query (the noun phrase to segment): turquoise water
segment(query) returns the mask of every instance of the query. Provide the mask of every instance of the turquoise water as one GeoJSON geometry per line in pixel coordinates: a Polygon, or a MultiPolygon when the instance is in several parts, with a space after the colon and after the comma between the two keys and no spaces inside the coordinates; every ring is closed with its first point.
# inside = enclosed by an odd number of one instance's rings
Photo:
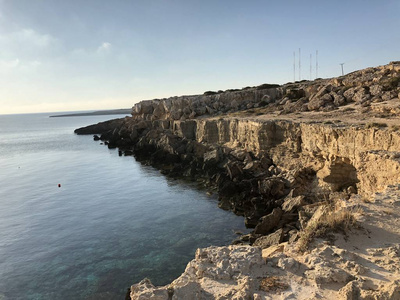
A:
{"type": "Polygon", "coordinates": [[[198,247],[229,244],[235,237],[235,230],[245,231],[243,218],[217,208],[217,199],[186,183],[168,179],[153,168],[141,165],[131,157],[118,157],[118,150],[111,150],[95,141],[89,136],[79,136],[72,133],[75,128],[121,116],[101,116],[58,118],[48,118],[49,114],[33,114],[29,115],[0,115],[0,299],[124,299],[126,289],[132,284],[148,276],[155,284],[166,284],[180,275],[198,247]]]}

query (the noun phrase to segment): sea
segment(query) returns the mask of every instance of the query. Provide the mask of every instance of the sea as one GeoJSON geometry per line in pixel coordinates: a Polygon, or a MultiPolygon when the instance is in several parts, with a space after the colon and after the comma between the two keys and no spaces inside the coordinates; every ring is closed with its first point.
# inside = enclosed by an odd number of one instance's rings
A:
{"type": "Polygon", "coordinates": [[[89,135],[81,136],[74,134],[74,129],[102,121],[124,117],[120,115],[49,118],[49,113],[35,114],[0,115],[0,300],[29,299],[124,299],[128,288],[144,278],[148,278],[156,285],[165,285],[180,275],[199,247],[229,245],[237,236],[237,232],[246,233],[243,218],[218,208],[217,196],[208,194],[194,183],[167,178],[154,168],[140,163],[130,156],[119,156],[117,149],[111,150],[89,135]]]}

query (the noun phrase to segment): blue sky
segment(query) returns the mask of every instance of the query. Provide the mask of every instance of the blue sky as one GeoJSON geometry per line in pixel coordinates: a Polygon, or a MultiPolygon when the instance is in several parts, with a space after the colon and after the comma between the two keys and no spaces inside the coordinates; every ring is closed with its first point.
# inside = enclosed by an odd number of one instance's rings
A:
{"type": "MultiPolygon", "coordinates": [[[[246,87],[267,83],[285,83],[293,80],[293,52],[301,49],[302,70],[301,79],[310,79],[310,53],[313,59],[311,76],[315,78],[315,51],[318,50],[319,66],[318,77],[333,77],[341,75],[340,63],[344,63],[344,73],[367,67],[386,64],[393,60],[400,60],[400,1],[370,1],[366,0],[342,1],[259,1],[125,0],[106,1],[102,0],[0,0],[0,113],[14,113],[126,108],[141,100],[189,94],[200,94],[204,91],[246,87]]],[[[296,61],[296,80],[300,79],[296,61]]]]}

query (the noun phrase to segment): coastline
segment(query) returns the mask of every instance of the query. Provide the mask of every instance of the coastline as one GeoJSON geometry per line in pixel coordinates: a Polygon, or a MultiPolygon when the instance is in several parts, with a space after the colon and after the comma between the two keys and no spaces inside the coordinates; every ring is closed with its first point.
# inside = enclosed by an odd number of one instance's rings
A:
{"type": "MultiPolygon", "coordinates": [[[[364,209],[364,215],[373,215],[389,205],[397,206],[400,163],[398,153],[400,149],[399,86],[400,64],[395,62],[385,66],[362,70],[337,78],[287,84],[282,86],[263,86],[216,94],[176,97],[167,99],[143,101],[133,106],[132,117],[106,122],[76,130],[76,134],[100,134],[94,139],[102,139],[109,148],[118,147],[121,155],[135,155],[138,159],[161,169],[164,174],[174,177],[185,177],[203,184],[218,193],[220,207],[246,217],[246,226],[255,229],[252,233],[242,236],[231,246],[199,250],[181,277],[165,287],[155,287],[145,280],[131,287],[130,299],[184,299],[197,294],[196,299],[226,299],[234,297],[251,297],[259,299],[274,299],[278,293],[300,298],[302,294],[313,297],[353,299],[350,294],[356,293],[394,299],[399,295],[398,272],[391,277],[381,271],[382,280],[373,279],[356,256],[376,265],[372,252],[364,256],[353,249],[357,244],[345,244],[338,228],[332,228],[332,233],[339,242],[329,244],[329,237],[311,235],[308,244],[298,250],[308,230],[323,223],[328,217],[346,214],[355,219],[343,230],[348,236],[361,224],[375,234],[374,225],[391,234],[393,245],[384,245],[384,239],[375,238],[388,258],[394,250],[392,261],[397,266],[399,253],[394,245],[400,242],[400,233],[392,226],[372,224],[356,208],[364,209]],[[279,276],[272,281],[275,290],[265,288],[266,279],[279,276]],[[279,285],[284,278],[291,280],[289,285],[279,285]],[[342,260],[333,260],[326,253],[334,254],[342,260]],[[386,281],[390,283],[384,288],[376,288],[386,281]],[[343,260],[354,262],[345,267],[343,260]],[[351,259],[345,256],[352,252],[351,259]],[[224,280],[229,282],[222,287],[224,280]]],[[[390,211],[393,220],[397,220],[396,209],[390,211]]],[[[378,267],[387,270],[388,263],[378,267]]],[[[370,243],[364,248],[373,249],[370,243]]]]}
{"type": "Polygon", "coordinates": [[[53,115],[49,116],[50,118],[63,117],[70,117],[89,116],[108,115],[114,115],[121,114],[128,115],[131,113],[131,109],[116,109],[112,110],[103,110],[90,112],[76,113],[72,113],[57,115],[53,115]]]}

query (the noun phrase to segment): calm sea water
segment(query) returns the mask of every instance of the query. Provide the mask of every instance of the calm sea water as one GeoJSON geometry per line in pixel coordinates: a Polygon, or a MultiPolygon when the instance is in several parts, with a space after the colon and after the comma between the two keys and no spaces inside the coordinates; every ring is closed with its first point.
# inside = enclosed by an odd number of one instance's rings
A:
{"type": "Polygon", "coordinates": [[[235,237],[235,230],[245,231],[243,218],[217,208],[216,197],[208,197],[205,192],[183,182],[167,179],[154,169],[140,164],[131,157],[119,157],[117,150],[110,150],[96,142],[89,136],[79,136],[72,133],[75,128],[122,116],[105,116],[50,118],[48,114],[0,115],[0,299],[123,299],[127,288],[145,277],[149,278],[156,284],[166,284],[181,274],[198,247],[229,244],[235,237]]]}

